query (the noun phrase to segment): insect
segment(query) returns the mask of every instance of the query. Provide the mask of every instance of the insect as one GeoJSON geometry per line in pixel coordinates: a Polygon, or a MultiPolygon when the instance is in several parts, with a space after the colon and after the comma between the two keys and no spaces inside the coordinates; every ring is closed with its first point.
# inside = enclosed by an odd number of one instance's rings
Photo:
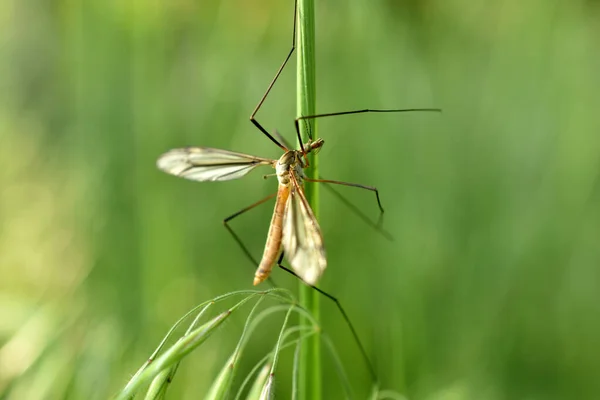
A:
{"type": "MultiPolygon", "coordinates": [[[[383,210],[377,188],[359,184],[307,177],[304,171],[309,165],[308,155],[321,149],[324,142],[321,138],[313,139],[310,130],[310,120],[327,117],[365,113],[395,113],[415,111],[426,111],[441,112],[436,108],[390,109],[366,109],[302,116],[295,119],[294,124],[300,150],[295,150],[278,134],[272,135],[255,119],[256,115],[294,52],[296,44],[296,28],[297,5],[295,1],[292,46],[251,115],[250,120],[260,132],[285,152],[278,160],[263,158],[232,151],[205,147],[189,147],[170,150],[159,157],[157,162],[158,168],[170,174],[196,181],[225,181],[241,178],[259,166],[270,166],[274,168],[278,181],[278,191],[222,220],[225,226],[257,269],[254,278],[255,285],[267,279],[274,265],[294,274],[312,287],[335,303],[351,331],[374,382],[378,382],[377,374],[347,314],[337,298],[315,286],[327,265],[326,255],[320,228],[304,194],[304,182],[317,182],[355,187],[372,191],[375,195],[381,216],[383,210]],[[261,262],[256,261],[237,235],[228,224],[230,220],[269,200],[276,196],[276,202],[261,262]],[[300,122],[306,122],[308,141],[304,142],[300,132],[300,122]],[[284,254],[291,265],[292,271],[281,264],[284,254]]],[[[350,205],[352,209],[365,219],[357,208],[350,205]]]]}
{"type": "Polygon", "coordinates": [[[314,286],[326,267],[326,259],[321,230],[304,194],[303,182],[308,179],[303,172],[307,164],[305,155],[320,149],[324,142],[321,138],[302,145],[305,152],[286,148],[284,154],[277,160],[268,159],[225,150],[202,147],[190,147],[171,150],[161,156],[157,162],[158,168],[170,174],[196,181],[226,181],[242,177],[257,167],[269,165],[275,168],[279,184],[274,211],[263,256],[256,271],[253,284],[257,285],[267,279],[279,255],[282,245],[294,272],[304,281],[314,286]]]}

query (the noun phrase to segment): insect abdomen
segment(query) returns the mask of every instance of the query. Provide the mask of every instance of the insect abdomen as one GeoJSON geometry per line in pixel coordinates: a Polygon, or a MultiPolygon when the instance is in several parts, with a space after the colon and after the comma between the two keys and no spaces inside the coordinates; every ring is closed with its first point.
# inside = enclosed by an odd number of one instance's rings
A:
{"type": "Polygon", "coordinates": [[[275,207],[268,234],[262,259],[256,272],[253,284],[256,285],[267,279],[272,269],[280,250],[282,241],[282,233],[283,217],[290,191],[288,187],[280,185],[278,191],[275,207]]]}

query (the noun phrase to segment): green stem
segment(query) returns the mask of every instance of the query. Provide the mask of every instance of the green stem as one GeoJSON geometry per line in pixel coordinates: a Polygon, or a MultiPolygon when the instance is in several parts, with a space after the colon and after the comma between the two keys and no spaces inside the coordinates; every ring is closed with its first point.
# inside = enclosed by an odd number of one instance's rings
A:
{"type": "MultiPolygon", "coordinates": [[[[297,76],[297,116],[314,115],[316,110],[315,47],[315,31],[314,0],[298,0],[297,76]]],[[[320,400],[322,398],[321,349],[320,337],[316,335],[305,341],[301,349],[299,365],[299,379],[300,399],[320,400]]],[[[320,321],[319,293],[300,282],[299,292],[301,305],[311,313],[316,320],[320,321]]],[[[305,193],[310,206],[318,219],[319,214],[318,203],[318,189],[314,183],[306,182],[305,187],[305,193]]],[[[310,167],[306,171],[306,175],[311,178],[318,178],[318,164],[316,155],[313,151],[309,156],[310,167]]],[[[308,141],[308,123],[305,119],[300,125],[304,143],[308,141]]],[[[313,139],[317,137],[315,120],[311,120],[310,127],[313,139]]],[[[302,319],[301,323],[308,323],[302,319]]]]}

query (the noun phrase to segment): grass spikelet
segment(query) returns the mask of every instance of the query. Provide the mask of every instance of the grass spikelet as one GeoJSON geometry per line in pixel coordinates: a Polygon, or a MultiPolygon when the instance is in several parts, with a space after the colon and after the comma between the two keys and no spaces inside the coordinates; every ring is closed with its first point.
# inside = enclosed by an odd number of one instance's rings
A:
{"type": "Polygon", "coordinates": [[[215,378],[205,398],[210,399],[229,399],[234,386],[236,370],[246,347],[255,331],[268,317],[280,313],[285,313],[277,339],[272,350],[258,361],[239,386],[235,399],[240,399],[249,383],[253,381],[252,387],[247,392],[247,399],[265,399],[274,397],[275,375],[278,367],[281,353],[288,348],[295,348],[293,367],[293,385],[290,397],[294,399],[298,398],[300,369],[299,365],[301,344],[310,338],[319,339],[316,335],[321,337],[333,360],[347,398],[353,397],[349,381],[339,357],[331,341],[323,332],[317,321],[309,311],[299,305],[288,290],[276,288],[264,291],[242,291],[229,293],[205,302],[195,307],[178,320],[170,329],[157,348],[116,398],[119,399],[132,398],[141,387],[151,381],[145,399],[157,399],[164,398],[168,387],[174,378],[181,361],[205,342],[230,315],[252,299],[256,300],[246,318],[245,324],[235,348],[215,378]],[[204,323],[200,322],[217,303],[239,295],[246,296],[229,308],[212,316],[204,323]],[[176,328],[195,313],[197,313],[184,334],[165,350],[166,344],[174,335],[176,328]],[[290,325],[291,315],[294,311],[302,317],[302,322],[297,325],[290,325]],[[261,305],[268,297],[280,303],[261,309],[261,305]]]}
{"type": "Polygon", "coordinates": [[[117,397],[117,399],[123,399],[127,398],[135,393],[139,387],[157,375],[162,371],[179,361],[205,341],[227,317],[231,316],[231,309],[220,314],[178,341],[170,348],[140,373],[135,380],[130,381],[126,388],[117,397]]]}
{"type": "Polygon", "coordinates": [[[163,370],[153,379],[147,392],[144,400],[149,400],[160,399],[164,398],[167,389],[170,382],[171,378],[174,373],[175,366],[164,370],[163,370]]]}
{"type": "Polygon", "coordinates": [[[266,382],[261,392],[259,399],[262,400],[269,400],[273,398],[274,388],[274,376],[271,374],[269,374],[266,382]]]}
{"type": "Polygon", "coordinates": [[[227,361],[227,362],[213,383],[205,399],[210,400],[227,398],[233,379],[234,374],[237,366],[237,361],[241,356],[245,344],[247,339],[254,329],[255,324],[252,324],[254,314],[265,297],[263,295],[256,303],[247,317],[244,329],[241,335],[237,345],[234,351],[227,361]]]}
{"type": "Polygon", "coordinates": [[[188,354],[203,343],[221,324],[233,312],[246,302],[258,295],[263,295],[267,292],[247,291],[229,293],[198,305],[188,312],[173,325],[154,352],[130,380],[125,387],[115,398],[122,399],[133,397],[139,388],[150,379],[154,380],[149,390],[153,393],[163,392],[172,379],[177,369],[179,362],[188,354]],[[207,311],[212,304],[237,295],[246,295],[246,297],[227,310],[223,312],[197,328],[200,319],[207,311]],[[197,311],[201,310],[180,339],[167,350],[157,357],[178,326],[189,317],[197,311]]]}
{"type": "Polygon", "coordinates": [[[234,374],[235,364],[236,359],[238,355],[237,352],[229,357],[226,363],[218,375],[213,382],[209,391],[205,397],[206,400],[210,400],[225,399],[231,387],[232,379],[234,374]]]}
{"type": "Polygon", "coordinates": [[[271,363],[266,363],[262,368],[256,378],[253,384],[248,393],[247,400],[253,400],[260,399],[262,394],[263,389],[267,384],[267,380],[270,374],[271,367],[271,363]]]}

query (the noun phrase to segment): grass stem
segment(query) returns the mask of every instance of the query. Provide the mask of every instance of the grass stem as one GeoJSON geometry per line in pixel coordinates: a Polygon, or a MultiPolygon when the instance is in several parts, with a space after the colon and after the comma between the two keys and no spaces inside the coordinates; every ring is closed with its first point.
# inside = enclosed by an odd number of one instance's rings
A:
{"type": "MultiPolygon", "coordinates": [[[[314,115],[316,108],[315,25],[314,0],[298,0],[297,77],[297,116],[314,115]]],[[[315,335],[305,341],[300,351],[299,368],[299,398],[303,400],[307,399],[318,400],[322,399],[321,362],[321,344],[319,336],[315,335]]],[[[312,314],[316,320],[320,321],[319,293],[300,282],[299,295],[301,305],[312,314]]],[[[318,219],[319,214],[318,201],[318,189],[315,183],[306,182],[305,187],[305,193],[310,206],[318,219]]],[[[314,138],[318,137],[316,133],[316,120],[309,121],[303,120],[300,126],[304,142],[308,140],[308,128],[314,138]]],[[[318,178],[318,162],[316,154],[312,152],[309,156],[310,167],[306,171],[307,176],[314,179],[318,178]]],[[[301,324],[307,322],[301,320],[301,324]]]]}

